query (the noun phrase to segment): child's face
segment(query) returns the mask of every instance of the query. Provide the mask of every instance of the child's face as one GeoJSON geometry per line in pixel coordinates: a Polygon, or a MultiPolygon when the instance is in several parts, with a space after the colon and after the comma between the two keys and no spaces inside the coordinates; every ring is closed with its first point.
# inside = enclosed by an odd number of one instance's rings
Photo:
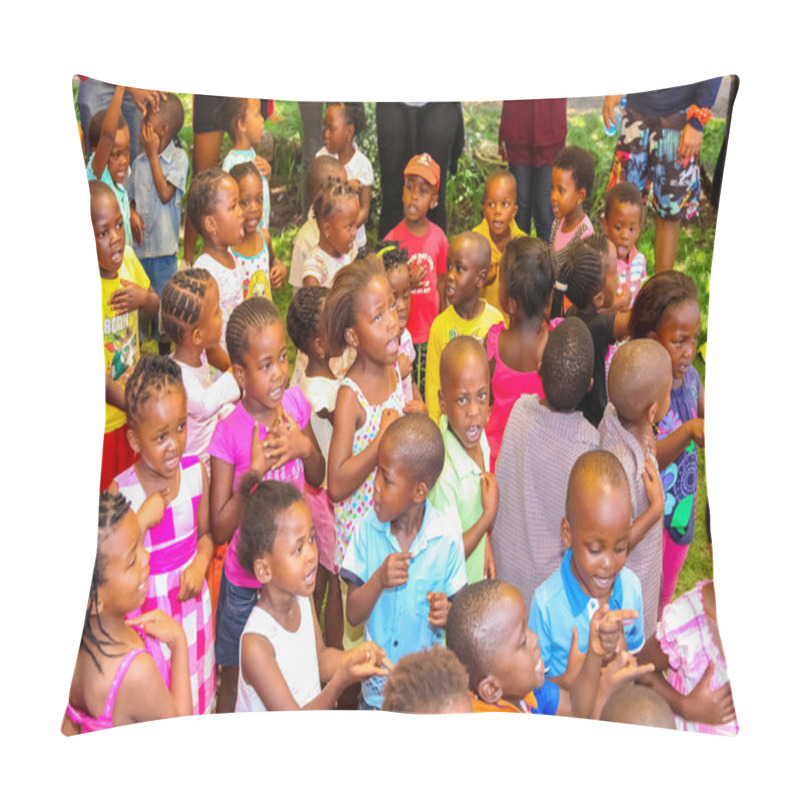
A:
{"type": "Polygon", "coordinates": [[[386,272],[386,275],[391,287],[395,303],[395,309],[398,317],[399,331],[402,334],[406,327],[409,315],[410,307],[410,276],[407,264],[402,264],[386,272]]]}
{"type": "Polygon", "coordinates": [[[399,343],[399,325],[392,291],[386,276],[377,275],[372,278],[367,286],[360,292],[355,304],[354,325],[351,330],[354,335],[353,340],[348,342],[369,360],[382,364],[393,365],[397,359],[399,343]]]}
{"type": "Polygon", "coordinates": [[[517,212],[516,191],[515,182],[509,177],[504,176],[491,180],[486,186],[483,207],[483,214],[489,226],[490,234],[495,241],[501,241],[510,235],[511,222],[517,212]]]}
{"type": "Polygon", "coordinates": [[[617,576],[625,564],[632,518],[631,502],[628,490],[622,487],[612,487],[605,483],[588,479],[575,488],[570,515],[562,520],[562,539],[565,547],[572,548],[571,569],[581,588],[588,595],[597,599],[601,605],[609,599],[617,576]]]}
{"type": "Polygon", "coordinates": [[[415,494],[418,490],[419,484],[410,478],[404,465],[391,448],[390,442],[382,438],[378,446],[377,470],[374,482],[373,497],[373,507],[378,518],[382,523],[394,521],[402,516],[415,505],[415,494]]]}
{"type": "Polygon", "coordinates": [[[554,167],[552,171],[551,205],[556,218],[565,218],[574,212],[585,200],[585,190],[577,188],[572,171],[554,167]]]}
{"type": "Polygon", "coordinates": [[[115,529],[107,534],[102,545],[102,554],[105,558],[105,575],[103,583],[98,587],[98,605],[102,606],[101,611],[113,614],[125,614],[138,608],[144,603],[147,595],[149,572],[149,554],[143,546],[143,540],[136,515],[130,509],[118,523],[115,529]]]}
{"type": "Polygon", "coordinates": [[[278,528],[271,553],[266,556],[270,572],[270,583],[288,593],[299,596],[309,597],[313,595],[318,564],[318,550],[311,515],[305,502],[297,502],[288,508],[278,519],[278,528]]]}
{"type": "Polygon", "coordinates": [[[615,246],[617,258],[621,260],[627,260],[639,237],[641,222],[641,210],[637,205],[630,203],[613,203],[603,221],[604,232],[615,246]]]}
{"type": "Polygon", "coordinates": [[[110,153],[107,166],[113,181],[118,185],[122,185],[127,175],[130,159],[130,133],[128,127],[126,126],[117,130],[115,136],[114,144],[110,153]]]}
{"type": "Polygon", "coordinates": [[[219,345],[221,336],[223,319],[219,299],[219,292],[216,280],[212,278],[204,296],[202,310],[195,326],[200,332],[201,346],[205,349],[219,345]]]}
{"type": "Polygon", "coordinates": [[[263,215],[263,184],[260,178],[249,174],[240,179],[238,183],[239,201],[242,210],[244,222],[244,231],[247,236],[251,235],[257,230],[263,215]]]}
{"type": "Polygon", "coordinates": [[[234,373],[243,389],[252,414],[270,410],[274,411],[280,406],[288,375],[288,356],[283,325],[277,320],[259,329],[248,331],[247,348],[243,355],[244,365],[233,365],[234,373]]]}
{"type": "Polygon", "coordinates": [[[251,147],[255,147],[261,140],[264,128],[264,119],[261,113],[260,107],[261,107],[260,99],[249,97],[244,117],[240,123],[242,127],[244,134],[251,147]]]}
{"type": "Polygon", "coordinates": [[[109,195],[101,195],[92,202],[91,211],[92,224],[96,243],[97,258],[101,273],[106,278],[115,278],[122,264],[125,242],[125,233],[123,217],[117,199],[109,195]]]}
{"type": "Polygon", "coordinates": [[[448,302],[456,308],[467,302],[474,300],[478,295],[484,282],[488,265],[481,262],[480,250],[474,242],[463,236],[456,236],[449,248],[447,259],[448,264],[445,280],[445,295],[448,302]]]}
{"type": "Polygon", "coordinates": [[[226,247],[240,243],[244,237],[244,223],[243,212],[239,198],[238,186],[235,180],[227,175],[220,183],[217,190],[215,201],[214,210],[206,224],[215,240],[222,246],[226,247]]]}
{"type": "Polygon", "coordinates": [[[461,354],[446,373],[440,392],[440,403],[443,413],[447,415],[449,426],[465,450],[470,451],[479,446],[480,438],[489,417],[489,400],[490,378],[488,363],[469,350],[461,354]]]}
{"type": "Polygon", "coordinates": [[[662,314],[655,332],[651,332],[650,336],[660,342],[666,349],[671,359],[673,380],[676,387],[681,385],[687,372],[695,357],[701,322],[700,310],[696,300],[687,300],[669,306],[662,314]]]}
{"type": "Polygon", "coordinates": [[[607,250],[602,259],[602,266],[604,278],[603,285],[603,308],[610,308],[616,297],[619,284],[619,277],[617,269],[617,252],[614,245],[609,238],[607,250]]]}
{"type": "Polygon", "coordinates": [[[325,146],[329,153],[334,154],[340,154],[354,137],[354,128],[352,124],[347,124],[343,108],[341,105],[332,105],[327,107],[325,115],[324,140],[325,146]]]}
{"type": "Polygon", "coordinates": [[[319,224],[321,236],[323,236],[333,251],[333,255],[338,258],[344,256],[352,250],[355,240],[357,229],[357,219],[359,208],[359,200],[355,197],[341,199],[330,216],[319,224]]]}
{"type": "Polygon", "coordinates": [[[408,175],[405,179],[403,194],[404,215],[407,222],[416,223],[426,218],[428,211],[436,206],[438,198],[434,185],[417,175],[408,175]]]}
{"type": "Polygon", "coordinates": [[[129,418],[129,432],[131,436],[131,445],[149,471],[162,478],[167,479],[173,478],[178,472],[186,444],[187,426],[187,416],[186,393],[182,388],[171,386],[147,400],[134,419],[129,418]]]}

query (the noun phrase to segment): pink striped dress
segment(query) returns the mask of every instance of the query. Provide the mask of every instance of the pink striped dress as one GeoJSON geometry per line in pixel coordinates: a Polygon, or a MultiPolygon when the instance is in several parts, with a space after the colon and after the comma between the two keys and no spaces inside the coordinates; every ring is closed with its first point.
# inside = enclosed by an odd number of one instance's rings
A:
{"type": "MultiPolygon", "coordinates": [[[[191,563],[197,552],[197,513],[202,494],[202,465],[197,456],[187,456],[181,459],[181,475],[178,495],[169,504],[160,523],[145,533],[143,545],[150,555],[150,573],[146,600],[142,607],[126,616],[133,617],[158,607],[181,624],[186,634],[189,656],[190,680],[194,714],[208,714],[212,709],[216,688],[211,603],[208,587],[205,579],[199,596],[182,602],[178,601],[181,574],[191,563]]],[[[115,478],[121,493],[131,502],[133,510],[137,511],[146,497],[133,466],[115,478]]],[[[169,664],[170,652],[162,642],[161,646],[165,659],[169,664]]]]}

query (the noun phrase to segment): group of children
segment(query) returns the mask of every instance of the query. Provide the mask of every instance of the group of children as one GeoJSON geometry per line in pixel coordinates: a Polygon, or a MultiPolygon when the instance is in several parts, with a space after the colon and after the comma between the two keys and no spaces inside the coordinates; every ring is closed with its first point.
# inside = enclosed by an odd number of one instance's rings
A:
{"type": "Polygon", "coordinates": [[[595,177],[590,153],[568,146],[555,161],[552,195],[555,220],[549,244],[515,228],[516,190],[513,175],[501,169],[486,180],[482,224],[449,239],[426,215],[437,202],[440,168],[426,152],[412,157],[405,170],[404,217],[371,254],[362,235],[369,209],[372,169],[353,141],[364,122],[360,104],[332,103],[327,107],[325,146],[308,171],[312,210],[296,238],[288,278],[295,292],[285,321],[271,299],[288,274],[273,252],[268,230],[269,165],[254,154],[263,126],[258,99],[230,99],[223,110],[233,149],[222,166],[197,174],[186,189],[186,158],[173,142],[184,116],[173,94],[150,106],[141,130],[142,152],[129,171],[120,86],[100,116],[87,173],[101,282],[106,372],[106,415],[96,563],[63,731],[71,733],[190,713],[343,707],[421,712],[512,711],[624,720],[730,733],[737,731],[710,582],[671,603],[694,528],[698,448],[703,446],[704,388],[692,363],[701,326],[696,287],[681,271],[647,276],[636,242],[643,219],[643,196],[626,183],[610,189],[600,235],[582,209],[595,177]],[[194,265],[177,269],[180,203],[185,190],[187,214],[204,240],[194,265]],[[139,355],[139,316],[153,322],[161,355],[139,355]],[[298,352],[291,380],[286,330],[298,352]],[[138,259],[132,243],[159,241],[138,259]]]}

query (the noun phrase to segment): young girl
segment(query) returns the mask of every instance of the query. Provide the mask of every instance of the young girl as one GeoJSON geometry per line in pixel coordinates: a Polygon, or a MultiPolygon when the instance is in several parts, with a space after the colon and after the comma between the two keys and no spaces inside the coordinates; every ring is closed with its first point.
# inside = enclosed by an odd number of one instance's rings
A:
{"type": "Polygon", "coordinates": [[[358,197],[349,185],[330,180],[313,201],[313,211],[319,227],[319,241],[305,262],[303,274],[303,286],[321,285],[330,288],[337,272],[355,258],[357,251],[355,246],[356,222],[359,210],[358,197]]]}
{"type": "Polygon", "coordinates": [[[141,505],[138,518],[123,495],[103,491],[100,496],[97,551],[78,657],[72,679],[62,732],[67,735],[106,729],[131,723],[192,714],[192,702],[189,679],[189,663],[185,632],[177,622],[158,609],[130,619],[145,600],[148,581],[148,554],[142,544],[142,530],[159,520],[164,510],[163,498],[157,494],[141,505]],[[171,655],[168,667],[159,643],[163,643],[171,655]]]}
{"type": "Polygon", "coordinates": [[[211,527],[217,544],[231,540],[225,559],[216,619],[216,657],[223,670],[217,712],[222,713],[234,711],[239,661],[239,638],[261,585],[252,572],[237,560],[236,549],[243,499],[236,490],[248,469],[257,476],[294,483],[301,491],[306,480],[313,486],[320,486],[324,477],[324,462],[310,424],[311,408],[297,386],[284,391],[288,372],[288,358],[283,325],[277,308],[266,298],[252,297],[233,310],[226,335],[234,376],[242,390],[242,398],[232,413],[218,423],[209,446],[211,461],[211,527]]]}
{"type": "Polygon", "coordinates": [[[241,637],[240,648],[241,667],[237,695],[236,712],[332,709],[345,687],[372,676],[387,675],[385,652],[373,642],[366,642],[348,653],[325,646],[310,598],[314,591],[317,563],[317,549],[311,515],[298,489],[290,484],[271,481],[255,484],[255,476],[250,472],[239,489],[247,499],[242,518],[238,551],[239,559],[257,578],[261,586],[259,600],[250,613],[241,637]]]}
{"type": "MultiPolygon", "coordinates": [[[[324,311],[324,325],[328,347],[339,352],[348,344],[356,350],[356,359],[341,382],[336,403],[328,463],[328,492],[334,504],[336,534],[335,569],[338,573],[355,528],[372,507],[373,484],[377,468],[377,453],[379,441],[389,424],[402,413],[406,404],[397,362],[399,347],[399,327],[393,295],[382,262],[372,255],[341,270],[326,300],[324,311]]],[[[354,642],[360,635],[345,625],[346,645],[354,642]]],[[[343,604],[347,600],[343,590],[343,604]]]]}
{"type": "Polygon", "coordinates": [[[267,229],[261,227],[263,216],[263,189],[261,176],[253,162],[247,161],[233,166],[229,172],[238,184],[240,202],[244,216],[244,238],[241,243],[232,249],[234,257],[241,270],[243,279],[243,299],[256,295],[264,296],[272,300],[272,288],[276,289],[282,288],[287,272],[286,267],[274,256],[271,237],[267,229]]]}
{"type": "Polygon", "coordinates": [[[144,547],[150,554],[150,573],[143,613],[159,607],[181,624],[189,642],[189,668],[191,677],[193,714],[205,714],[212,710],[216,686],[210,597],[205,577],[213,552],[208,520],[208,476],[197,456],[183,457],[186,440],[186,397],[179,366],[169,357],[146,355],[139,361],[126,388],[130,444],[140,460],[116,477],[110,489],[125,495],[136,512],[150,494],[161,493],[166,503],[164,518],[145,534],[144,547]]]}
{"type": "Polygon", "coordinates": [[[264,118],[261,112],[261,100],[256,98],[248,98],[226,97],[220,108],[219,114],[221,127],[227,132],[231,142],[231,148],[224,158],[222,168],[228,173],[233,166],[245,162],[253,162],[261,177],[263,206],[260,227],[268,230],[270,217],[270,193],[268,181],[271,174],[271,167],[268,161],[256,153],[255,148],[261,140],[264,132],[264,118]]]}
{"type": "Polygon", "coordinates": [[[490,470],[493,474],[508,417],[515,402],[523,394],[544,394],[538,371],[542,354],[550,332],[560,320],[549,320],[554,277],[555,261],[552,248],[541,240],[522,237],[510,241],[502,258],[500,292],[501,305],[509,320],[509,328],[502,321],[489,329],[486,338],[486,347],[490,365],[492,402],[491,414],[485,429],[490,449],[490,470]]]}
{"type": "Polygon", "coordinates": [[[663,579],[660,609],[672,599],[679,574],[694,536],[698,466],[698,447],[704,447],[704,389],[698,373],[692,364],[696,351],[701,321],[696,286],[691,278],[680,272],[670,270],[658,273],[644,283],[636,298],[630,319],[630,338],[653,338],[666,348],[672,363],[673,384],[669,412],[657,425],[657,456],[665,496],[663,554],[663,579]]]}
{"type": "Polygon", "coordinates": [[[371,191],[374,180],[374,173],[370,161],[358,148],[354,138],[364,129],[366,123],[365,112],[363,103],[348,103],[339,102],[328,104],[325,112],[324,147],[319,150],[316,156],[327,155],[337,158],[346,168],[348,181],[358,196],[359,210],[356,221],[357,229],[355,244],[358,251],[358,257],[363,258],[366,253],[367,239],[364,224],[369,216],[371,191]]]}
{"type": "Polygon", "coordinates": [[[240,243],[244,237],[244,214],[239,202],[238,183],[226,172],[215,167],[198,174],[191,182],[187,194],[186,213],[203,238],[203,251],[195,262],[194,267],[208,270],[217,282],[223,319],[221,346],[209,348],[208,357],[212,365],[223,371],[231,366],[225,349],[225,330],[232,311],[242,300],[242,272],[233,255],[232,246],[240,243]]]}
{"type": "MultiPolygon", "coordinates": [[[[331,368],[321,324],[325,299],[330,291],[322,286],[299,288],[289,307],[287,315],[287,330],[298,351],[306,355],[308,363],[298,385],[312,407],[311,425],[323,456],[327,465],[333,426],[333,419],[339,382],[331,368]]],[[[341,646],[343,630],[343,613],[339,583],[334,572],[334,556],[335,537],[333,507],[324,482],[319,489],[306,485],[304,495],[312,516],[319,553],[320,578],[317,582],[314,597],[316,612],[320,616],[327,586],[327,601],[325,605],[325,641],[330,646],[341,646]]]]}

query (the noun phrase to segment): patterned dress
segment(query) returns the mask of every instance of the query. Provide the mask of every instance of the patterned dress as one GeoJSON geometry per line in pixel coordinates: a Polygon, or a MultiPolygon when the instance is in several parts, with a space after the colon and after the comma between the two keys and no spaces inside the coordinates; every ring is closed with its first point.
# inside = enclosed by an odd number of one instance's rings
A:
{"type": "MultiPolygon", "coordinates": [[[[202,465],[197,456],[187,456],[181,459],[180,489],[177,496],[167,507],[161,522],[146,532],[143,543],[150,556],[150,571],[146,601],[142,607],[127,616],[132,617],[159,608],[179,622],[184,630],[188,644],[190,679],[194,715],[211,712],[216,686],[211,604],[208,587],[205,579],[200,596],[180,602],[177,598],[180,588],[180,576],[197,554],[197,513],[202,494],[202,465]]],[[[146,497],[133,466],[115,478],[121,493],[131,502],[133,510],[137,511],[146,497]]],[[[170,650],[162,642],[161,646],[166,662],[170,660],[170,650]]]]}
{"type": "MultiPolygon", "coordinates": [[[[334,504],[336,547],[334,557],[335,570],[338,573],[354,531],[360,521],[373,506],[373,490],[374,480],[377,470],[377,465],[358,488],[346,499],[334,504]]],[[[398,368],[395,364],[397,381],[394,389],[386,400],[378,405],[370,405],[357,384],[348,377],[342,379],[341,386],[347,386],[354,392],[359,403],[366,413],[366,419],[363,425],[355,432],[352,451],[352,456],[359,455],[372,441],[378,432],[383,411],[392,408],[402,415],[405,402],[402,381],[398,368]]]]}

